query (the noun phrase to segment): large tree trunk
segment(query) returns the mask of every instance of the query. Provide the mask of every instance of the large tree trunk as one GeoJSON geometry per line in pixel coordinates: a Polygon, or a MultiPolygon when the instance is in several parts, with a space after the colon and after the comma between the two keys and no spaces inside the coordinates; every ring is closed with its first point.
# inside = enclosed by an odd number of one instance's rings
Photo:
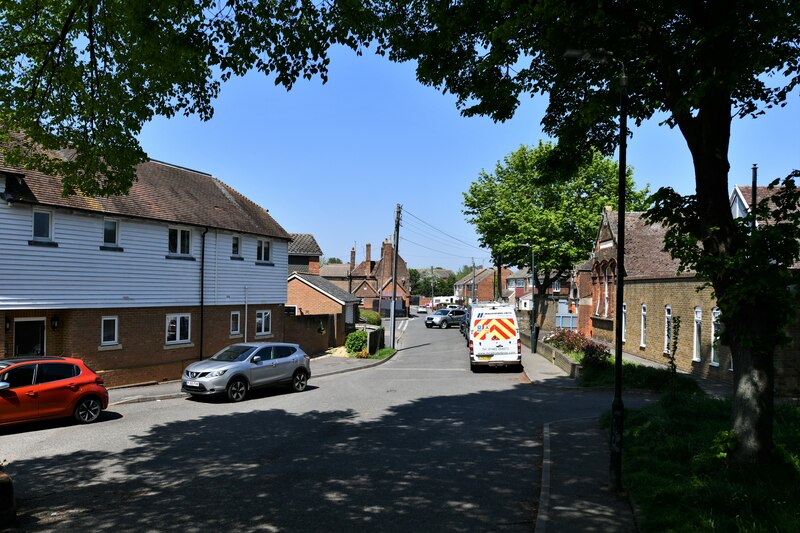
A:
{"type": "MultiPolygon", "coordinates": [[[[775,341],[769,326],[775,322],[767,299],[745,303],[736,298],[736,282],[748,273],[732,267],[718,269],[711,276],[711,281],[726,330],[727,339],[733,356],[734,382],[732,409],[732,429],[738,442],[731,458],[737,462],[762,463],[769,461],[773,446],[772,434],[774,375],[772,366],[775,341]]],[[[743,245],[730,210],[728,181],[729,163],[727,158],[731,123],[731,105],[729,95],[716,93],[705,98],[696,117],[683,117],[679,124],[692,154],[696,177],[697,209],[705,256],[728,258],[738,253],[743,245]]]]}

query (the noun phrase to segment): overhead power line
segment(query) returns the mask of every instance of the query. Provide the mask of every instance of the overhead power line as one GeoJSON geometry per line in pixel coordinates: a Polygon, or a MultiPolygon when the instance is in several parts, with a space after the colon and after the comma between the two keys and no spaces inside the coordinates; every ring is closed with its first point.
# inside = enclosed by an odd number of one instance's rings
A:
{"type": "Polygon", "coordinates": [[[462,244],[478,250],[484,251],[483,249],[465,241],[454,236],[444,231],[432,224],[415,215],[407,210],[408,209],[402,208],[403,212],[436,231],[462,244]]]}

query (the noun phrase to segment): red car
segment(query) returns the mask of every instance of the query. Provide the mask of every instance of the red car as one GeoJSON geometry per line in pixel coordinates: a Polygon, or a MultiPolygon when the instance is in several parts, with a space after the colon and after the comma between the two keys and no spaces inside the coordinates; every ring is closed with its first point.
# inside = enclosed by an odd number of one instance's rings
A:
{"type": "Polygon", "coordinates": [[[108,406],[109,396],[102,379],[79,359],[60,357],[27,357],[23,358],[0,359],[0,425],[19,423],[53,418],[72,417],[79,423],[85,424],[97,421],[102,410],[108,406]]]}

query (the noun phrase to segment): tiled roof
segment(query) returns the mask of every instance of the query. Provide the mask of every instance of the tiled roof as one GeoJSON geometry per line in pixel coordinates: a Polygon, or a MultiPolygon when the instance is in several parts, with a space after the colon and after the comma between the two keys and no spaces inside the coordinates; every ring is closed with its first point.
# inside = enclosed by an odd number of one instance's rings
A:
{"type": "MultiPolygon", "coordinates": [[[[474,276],[475,282],[477,284],[484,279],[491,276],[495,273],[495,268],[483,268],[481,269],[477,269],[474,276]]],[[[473,274],[471,273],[457,281],[455,285],[460,285],[471,284],[473,279],[473,274]]]]}
{"type": "Polygon", "coordinates": [[[328,278],[345,278],[349,275],[350,265],[348,264],[328,264],[320,267],[320,276],[328,278]]]}
{"type": "Polygon", "coordinates": [[[164,222],[222,229],[289,240],[290,236],[264,209],[211,175],[156,161],[147,161],[137,166],[137,178],[128,195],[95,198],[78,195],[62,197],[61,179],[33,171],[25,171],[4,166],[0,160],[0,170],[21,176],[23,180],[17,180],[8,188],[17,201],[101,213],[108,215],[150,219],[164,222]]]}
{"type": "MultiPolygon", "coordinates": [[[[781,187],[776,187],[772,189],[766,186],[756,186],[756,192],[757,196],[755,201],[759,202],[763,199],[770,198],[781,190],[781,187]]],[[[743,200],[747,209],[751,209],[752,195],[752,186],[737,185],[735,187],[741,195],[742,200],[743,200]]]]}
{"type": "Polygon", "coordinates": [[[306,273],[298,273],[296,272],[289,277],[289,279],[298,278],[322,292],[334,298],[343,304],[356,304],[360,303],[360,299],[356,297],[329,281],[319,276],[306,273]]]}
{"type": "Polygon", "coordinates": [[[323,252],[312,234],[300,233],[291,233],[290,235],[292,239],[288,246],[288,253],[291,255],[316,256],[321,256],[323,252]]]}
{"type": "MultiPolygon", "coordinates": [[[[664,238],[667,230],[659,223],[648,225],[645,220],[643,212],[627,212],[626,217],[625,234],[626,238],[625,247],[625,265],[626,279],[675,278],[695,275],[691,273],[678,274],[678,260],[672,259],[669,253],[664,250],[664,238]]],[[[618,214],[615,210],[604,213],[603,222],[613,238],[616,249],[618,214]]]]}
{"type": "Polygon", "coordinates": [[[509,275],[507,279],[530,279],[531,275],[527,267],[524,267],[509,275]]]}

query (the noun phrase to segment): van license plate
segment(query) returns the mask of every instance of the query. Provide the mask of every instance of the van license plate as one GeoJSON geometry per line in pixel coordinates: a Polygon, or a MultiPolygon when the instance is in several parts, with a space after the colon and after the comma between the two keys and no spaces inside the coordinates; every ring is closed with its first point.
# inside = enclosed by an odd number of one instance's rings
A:
{"type": "Polygon", "coordinates": [[[479,359],[482,360],[491,360],[492,358],[492,356],[479,356],[479,359]]]}

